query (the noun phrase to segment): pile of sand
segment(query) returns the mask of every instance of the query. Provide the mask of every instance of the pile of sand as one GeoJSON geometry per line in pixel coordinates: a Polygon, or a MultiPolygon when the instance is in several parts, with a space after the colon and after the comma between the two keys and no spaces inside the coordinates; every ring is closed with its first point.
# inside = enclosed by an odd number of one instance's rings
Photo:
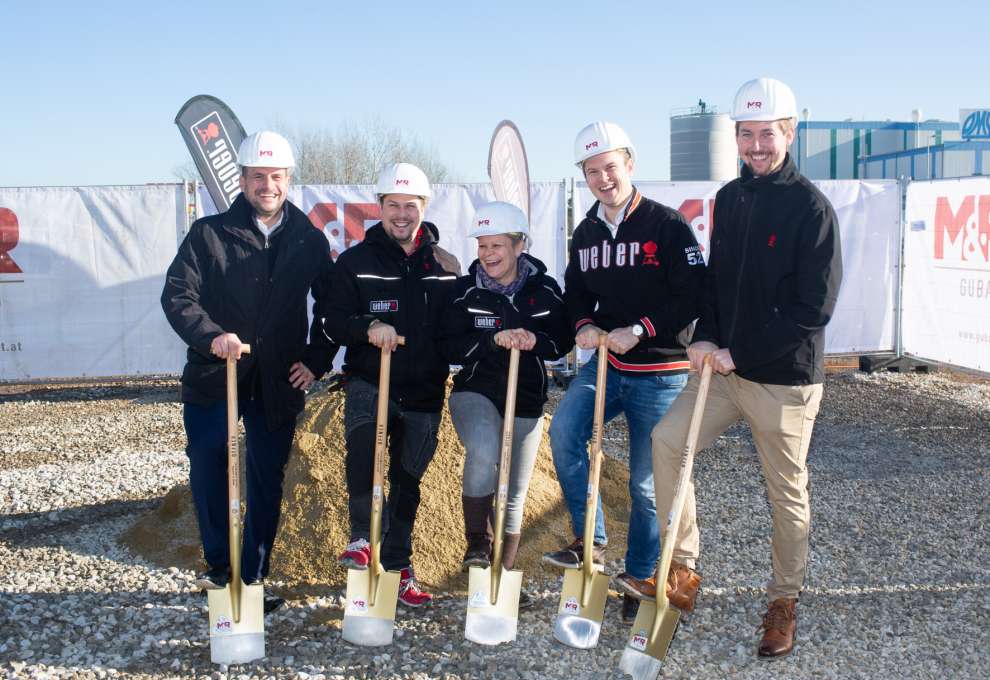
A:
{"type": "MultiPolygon", "coordinates": [[[[294,585],[323,584],[341,588],[346,582],[346,571],[336,564],[336,557],[348,540],[347,495],[344,475],[343,394],[339,391],[311,396],[301,417],[287,471],[280,529],[273,553],[271,578],[294,585]]],[[[454,591],[466,589],[466,576],[459,571],[465,547],[463,519],[461,509],[461,485],[464,451],[445,407],[442,419],[437,452],[423,480],[422,495],[414,536],[413,563],[419,579],[430,587],[454,591]]],[[[122,540],[135,553],[158,565],[197,569],[202,566],[198,533],[188,485],[180,485],[169,491],[158,508],[137,520],[122,540]]],[[[553,467],[548,439],[545,433],[529,490],[524,519],[523,538],[517,565],[529,579],[559,575],[542,570],[539,563],[542,552],[558,548],[573,536],[553,467]]],[[[610,542],[609,557],[615,560],[624,554],[627,528],[628,500],[628,472],[623,465],[606,457],[601,483],[610,542]]]]}

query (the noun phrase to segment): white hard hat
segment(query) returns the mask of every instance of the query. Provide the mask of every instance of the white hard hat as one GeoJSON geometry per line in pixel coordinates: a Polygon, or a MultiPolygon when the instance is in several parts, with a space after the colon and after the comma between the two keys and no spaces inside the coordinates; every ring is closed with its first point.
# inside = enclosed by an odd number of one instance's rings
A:
{"type": "Polygon", "coordinates": [[[742,85],[736,94],[731,117],[736,121],[771,121],[798,117],[795,96],[791,89],[781,81],[771,78],[762,77],[747,82],[742,85]]]}
{"type": "Polygon", "coordinates": [[[583,128],[578,134],[575,140],[575,164],[581,168],[584,161],[595,155],[624,148],[629,150],[631,158],[635,161],[636,153],[630,139],[623,129],[616,124],[604,121],[596,121],[583,128]]]}
{"type": "Polygon", "coordinates": [[[380,197],[390,194],[405,194],[423,197],[427,199],[431,197],[430,185],[424,172],[416,166],[408,163],[395,163],[382,168],[376,184],[376,194],[380,197]]]}
{"type": "Polygon", "coordinates": [[[529,225],[525,213],[517,206],[508,202],[494,201],[481,206],[477,209],[468,237],[477,238],[483,236],[517,233],[529,236],[529,225]]]}
{"type": "Polygon", "coordinates": [[[238,164],[244,167],[259,167],[290,168],[295,167],[295,161],[292,149],[288,141],[281,135],[272,131],[259,131],[247,137],[241,142],[238,152],[238,164]]]}

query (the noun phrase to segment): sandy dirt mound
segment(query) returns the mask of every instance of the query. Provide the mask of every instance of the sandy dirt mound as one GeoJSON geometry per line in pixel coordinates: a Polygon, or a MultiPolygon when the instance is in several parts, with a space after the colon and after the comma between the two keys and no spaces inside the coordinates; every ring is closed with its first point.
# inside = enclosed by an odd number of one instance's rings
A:
{"type": "MultiPolygon", "coordinates": [[[[339,392],[312,395],[300,419],[293,449],[287,469],[281,524],[272,559],[272,578],[294,584],[320,584],[343,586],[347,572],[336,565],[336,556],[348,540],[347,497],[344,475],[343,394],[339,392]]],[[[445,407],[436,455],[424,478],[421,503],[415,530],[413,562],[419,578],[427,585],[446,590],[463,590],[467,579],[459,570],[465,547],[460,497],[464,452],[445,407]]],[[[134,552],[157,564],[195,569],[201,565],[198,534],[188,486],[183,484],[170,490],[159,507],[141,519],[125,534],[124,541],[134,552]]],[[[518,567],[526,571],[527,578],[558,577],[539,566],[542,552],[557,548],[573,536],[552,464],[548,436],[544,434],[528,495],[518,567]]],[[[628,473],[623,464],[606,458],[601,480],[610,541],[609,557],[614,560],[624,555],[628,507],[628,473]]]]}

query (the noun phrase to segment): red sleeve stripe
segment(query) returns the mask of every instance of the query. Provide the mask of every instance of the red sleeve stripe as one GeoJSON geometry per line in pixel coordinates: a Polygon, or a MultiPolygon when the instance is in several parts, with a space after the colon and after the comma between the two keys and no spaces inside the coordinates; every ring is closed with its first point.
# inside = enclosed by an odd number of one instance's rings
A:
{"type": "Polygon", "coordinates": [[[623,362],[617,358],[614,354],[609,353],[609,362],[614,368],[625,371],[632,372],[647,372],[651,373],[664,372],[685,371],[690,369],[690,362],[682,360],[667,362],[644,364],[631,364],[623,362]]]}
{"type": "Polygon", "coordinates": [[[655,328],[647,317],[642,317],[640,320],[643,326],[646,331],[648,337],[656,337],[656,332],[655,328]]]}
{"type": "Polygon", "coordinates": [[[579,330],[583,326],[593,322],[593,319],[585,317],[579,320],[575,325],[575,331],[579,330]]]}

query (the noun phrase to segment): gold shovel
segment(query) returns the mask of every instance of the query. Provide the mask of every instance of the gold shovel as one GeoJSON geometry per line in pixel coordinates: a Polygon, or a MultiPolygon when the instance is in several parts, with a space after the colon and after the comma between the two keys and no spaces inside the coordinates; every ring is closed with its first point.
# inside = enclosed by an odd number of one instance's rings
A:
{"type": "Polygon", "coordinates": [[[604,420],[606,381],[608,362],[607,335],[602,333],[599,339],[592,438],[589,446],[590,462],[583,541],[583,557],[581,568],[570,568],[565,570],[557,617],[554,626],[554,635],[557,640],[569,646],[582,649],[589,649],[597,646],[608,592],[609,578],[600,566],[596,568],[593,562],[594,528],[596,520],[600,473],[603,459],[602,440],[604,420]]]}
{"type": "MultiPolygon", "coordinates": [[[[342,629],[342,638],[354,644],[364,646],[379,646],[391,644],[392,640],[400,577],[400,572],[383,570],[380,562],[381,532],[383,505],[383,489],[387,428],[391,351],[383,347],[381,351],[372,488],[372,506],[370,530],[371,558],[367,570],[348,569],[346,592],[346,603],[342,629]]],[[[404,338],[400,336],[397,344],[405,345],[404,338]]]]}
{"type": "Polygon", "coordinates": [[[666,592],[666,584],[672,558],[674,544],[693,467],[694,458],[712,372],[711,355],[707,355],[705,359],[682,459],[675,495],[662,541],[663,547],[656,571],[656,602],[643,600],[631,630],[631,635],[620,660],[619,669],[637,680],[656,680],[661,669],[661,662],[665,657],[679,622],[680,611],[670,605],[666,592]]]}
{"type": "MultiPolygon", "coordinates": [[[[263,588],[262,584],[244,585],[241,579],[241,532],[240,455],[237,426],[238,408],[236,358],[229,353],[226,360],[227,416],[229,547],[231,574],[229,582],[224,588],[208,591],[211,661],[218,664],[233,664],[246,663],[265,656],[263,588]]],[[[250,345],[241,345],[242,354],[250,353],[250,345]]]]}
{"type": "Polygon", "coordinates": [[[502,569],[503,538],[507,501],[507,492],[512,454],[514,417],[520,352],[517,348],[511,348],[507,389],[505,404],[495,517],[493,554],[490,568],[471,567],[469,571],[468,604],[465,628],[465,639],[487,645],[495,645],[516,640],[518,620],[518,608],[523,571],[502,569]]]}

